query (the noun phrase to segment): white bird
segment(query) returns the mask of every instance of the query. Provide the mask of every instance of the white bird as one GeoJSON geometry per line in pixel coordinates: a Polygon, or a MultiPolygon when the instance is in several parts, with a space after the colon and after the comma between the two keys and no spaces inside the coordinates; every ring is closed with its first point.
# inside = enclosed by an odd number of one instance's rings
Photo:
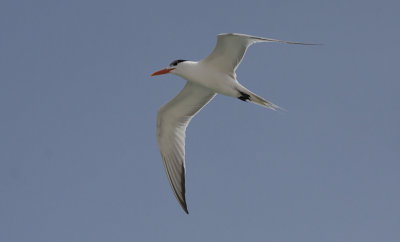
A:
{"type": "Polygon", "coordinates": [[[281,108],[248,90],[237,81],[235,71],[240,63],[248,47],[254,43],[261,42],[278,42],[291,44],[310,45],[315,45],[307,43],[287,41],[252,36],[242,34],[230,33],[228,34],[219,34],[217,38],[217,43],[215,48],[209,56],[200,61],[175,60],[167,67],[152,74],[151,76],[160,75],[170,73],[181,77],[187,80],[185,87],[171,100],[159,109],[157,119],[157,138],[159,147],[167,175],[172,188],[177,199],[185,212],[188,213],[185,195],[185,134],[186,128],[192,118],[209,102],[215,97],[218,93],[254,103],[273,110],[281,108]]]}

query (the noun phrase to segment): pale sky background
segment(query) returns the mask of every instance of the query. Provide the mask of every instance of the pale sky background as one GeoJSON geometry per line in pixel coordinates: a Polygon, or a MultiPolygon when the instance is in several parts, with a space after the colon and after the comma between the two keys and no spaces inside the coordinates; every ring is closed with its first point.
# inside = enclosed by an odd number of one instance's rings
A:
{"type": "Polygon", "coordinates": [[[336,1],[210,1],[96,1],[92,0],[54,1],[1,0],[0,9],[0,241],[10,242],[133,241],[270,241],[278,242],[342,241],[400,241],[400,64],[400,4],[399,0],[365,1],[340,0],[336,1]],[[263,97],[285,108],[289,112],[275,112],[231,98],[218,96],[194,118],[187,131],[187,199],[190,215],[185,214],[174,197],[166,176],[155,138],[155,121],[158,108],[178,93],[186,81],[171,75],[150,78],[150,74],[177,59],[199,60],[208,55],[214,47],[217,33],[235,32],[287,40],[323,43],[323,46],[301,46],[265,43],[251,46],[236,74],[242,84],[263,97]]]}

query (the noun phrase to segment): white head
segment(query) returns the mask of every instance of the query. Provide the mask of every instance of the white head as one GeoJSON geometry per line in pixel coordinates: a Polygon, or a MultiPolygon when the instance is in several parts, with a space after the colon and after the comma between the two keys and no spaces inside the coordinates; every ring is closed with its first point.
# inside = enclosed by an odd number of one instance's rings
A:
{"type": "Polygon", "coordinates": [[[152,74],[150,75],[153,76],[160,75],[169,73],[179,75],[180,72],[181,74],[182,68],[184,65],[183,63],[187,61],[188,60],[177,59],[179,60],[174,60],[174,61],[170,63],[169,67],[165,68],[155,72],[152,74]]]}

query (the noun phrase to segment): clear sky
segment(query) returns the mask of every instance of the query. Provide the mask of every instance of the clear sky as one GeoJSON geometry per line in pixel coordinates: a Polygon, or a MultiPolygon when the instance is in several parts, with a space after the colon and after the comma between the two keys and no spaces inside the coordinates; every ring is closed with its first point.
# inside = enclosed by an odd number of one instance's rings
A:
{"type": "Polygon", "coordinates": [[[1,0],[0,9],[0,241],[14,242],[103,241],[306,241],[386,241],[400,241],[400,80],[399,76],[400,36],[399,0],[365,1],[340,0],[336,1],[217,1],[213,0],[191,1],[96,1],[92,0],[54,1],[1,0]],[[208,55],[214,47],[217,33],[235,32],[286,40],[323,43],[322,47],[263,43],[251,46],[237,72],[239,81],[252,91],[284,108],[288,112],[275,112],[235,99],[219,95],[193,119],[187,130],[187,199],[190,215],[185,214],[174,197],[166,176],[155,137],[157,109],[178,93],[186,81],[174,75],[150,77],[151,73],[166,66],[174,59],[198,60],[208,55]]]}

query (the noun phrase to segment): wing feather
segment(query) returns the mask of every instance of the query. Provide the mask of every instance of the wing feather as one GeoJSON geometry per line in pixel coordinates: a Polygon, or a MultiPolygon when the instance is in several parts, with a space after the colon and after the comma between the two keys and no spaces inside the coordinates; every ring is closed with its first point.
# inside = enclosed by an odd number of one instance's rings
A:
{"type": "Polygon", "coordinates": [[[187,82],[185,86],[176,97],[161,107],[158,112],[157,121],[157,138],[159,147],[169,181],[176,197],[185,212],[188,213],[185,195],[185,134],[186,128],[190,121],[216,94],[211,90],[194,83],[187,82]]]}
{"type": "Polygon", "coordinates": [[[207,63],[225,73],[235,76],[235,72],[238,66],[242,60],[245,54],[248,47],[254,43],[261,42],[278,42],[290,44],[309,45],[316,45],[314,44],[300,42],[286,41],[268,38],[259,37],[248,35],[232,33],[227,34],[219,34],[217,37],[217,43],[214,49],[211,54],[201,61],[204,63],[207,63]]]}

